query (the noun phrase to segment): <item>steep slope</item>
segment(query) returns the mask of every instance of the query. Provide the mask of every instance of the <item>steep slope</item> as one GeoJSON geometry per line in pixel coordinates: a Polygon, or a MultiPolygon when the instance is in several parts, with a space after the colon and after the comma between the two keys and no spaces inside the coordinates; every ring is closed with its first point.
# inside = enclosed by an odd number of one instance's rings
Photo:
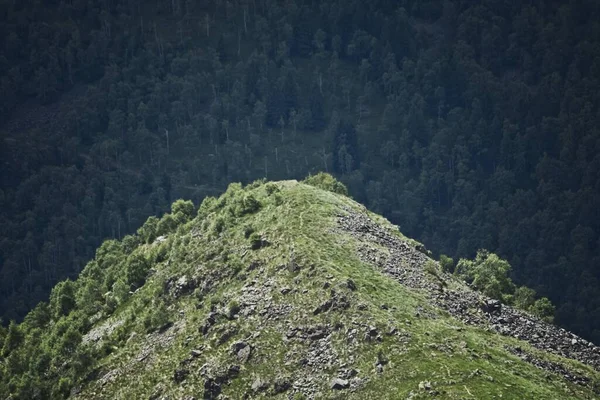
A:
{"type": "Polygon", "coordinates": [[[4,341],[0,393],[2,398],[44,398],[66,396],[77,399],[309,398],[446,398],[591,399],[600,395],[600,349],[592,344],[509,307],[501,307],[440,270],[420,244],[403,236],[393,225],[340,193],[346,189],[332,180],[327,183],[334,192],[294,181],[271,183],[257,182],[244,188],[234,183],[220,199],[206,199],[193,219],[193,205],[179,201],[173,205],[173,212],[159,220],[151,218],[134,237],[105,243],[77,281],[62,283],[53,290],[49,306],[38,306],[20,326],[11,325],[4,341]]]}

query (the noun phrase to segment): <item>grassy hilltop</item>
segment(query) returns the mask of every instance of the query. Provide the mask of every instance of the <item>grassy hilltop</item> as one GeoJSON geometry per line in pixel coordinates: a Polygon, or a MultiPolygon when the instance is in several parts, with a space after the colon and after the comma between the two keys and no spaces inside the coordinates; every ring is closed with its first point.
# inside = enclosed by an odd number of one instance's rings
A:
{"type": "MultiPolygon", "coordinates": [[[[346,187],[323,175],[305,182],[257,182],[244,187],[233,183],[220,198],[206,198],[197,212],[190,202],[178,201],[162,219],[150,218],[136,235],[104,243],[76,281],[61,282],[52,292],[49,304],[39,304],[20,325],[13,324],[1,334],[0,398],[20,399],[51,398],[98,399],[234,399],[251,398],[402,399],[437,398],[460,399],[590,399],[598,397],[600,375],[596,358],[584,354],[599,354],[591,342],[584,347],[558,347],[548,352],[535,339],[521,341],[506,332],[502,335],[488,323],[492,315],[481,309],[481,297],[430,260],[420,244],[403,236],[396,227],[344,195],[346,187]]],[[[530,316],[504,307],[515,324],[522,320],[559,342],[563,333],[530,316]]],[[[581,340],[570,334],[568,342],[580,346],[581,340]]]]}

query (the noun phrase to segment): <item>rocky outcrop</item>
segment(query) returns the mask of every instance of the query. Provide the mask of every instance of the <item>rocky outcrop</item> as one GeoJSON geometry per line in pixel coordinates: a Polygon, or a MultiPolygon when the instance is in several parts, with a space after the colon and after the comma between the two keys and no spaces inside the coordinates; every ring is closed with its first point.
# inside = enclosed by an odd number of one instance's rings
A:
{"type": "MultiPolygon", "coordinates": [[[[497,300],[488,298],[464,285],[461,290],[447,290],[445,283],[456,278],[440,272],[435,278],[424,269],[425,264],[431,261],[423,250],[393,234],[389,230],[374,222],[366,215],[347,210],[347,214],[339,217],[339,225],[341,229],[359,239],[363,246],[358,249],[360,259],[374,266],[406,286],[426,293],[432,304],[445,310],[453,316],[466,324],[480,326],[503,335],[510,336],[526,341],[538,349],[579,361],[600,371],[600,348],[582,338],[557,326],[549,324],[527,313],[502,304],[497,300]],[[379,249],[385,247],[386,252],[379,249]]],[[[587,384],[586,380],[569,371],[567,367],[552,363],[543,362],[532,356],[523,356],[523,352],[511,351],[523,359],[545,370],[562,375],[567,379],[578,384],[587,384]]]]}

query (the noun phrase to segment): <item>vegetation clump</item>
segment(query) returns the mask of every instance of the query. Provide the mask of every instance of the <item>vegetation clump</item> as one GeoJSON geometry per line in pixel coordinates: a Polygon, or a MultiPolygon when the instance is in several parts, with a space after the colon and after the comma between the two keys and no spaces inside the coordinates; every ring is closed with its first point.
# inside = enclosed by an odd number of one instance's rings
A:
{"type": "Polygon", "coordinates": [[[318,174],[307,177],[303,182],[309,185],[328,191],[346,196],[348,196],[348,191],[347,187],[336,179],[329,173],[319,172],[318,174]]]}
{"type": "MultiPolygon", "coordinates": [[[[517,288],[509,276],[511,269],[510,264],[496,255],[485,250],[479,250],[474,260],[460,259],[456,266],[454,274],[462,279],[484,294],[490,297],[529,312],[548,322],[552,322],[554,318],[555,308],[547,297],[536,299],[537,294],[533,289],[522,286],[517,288]]],[[[446,256],[443,262],[450,266],[451,261],[446,256]]]]}

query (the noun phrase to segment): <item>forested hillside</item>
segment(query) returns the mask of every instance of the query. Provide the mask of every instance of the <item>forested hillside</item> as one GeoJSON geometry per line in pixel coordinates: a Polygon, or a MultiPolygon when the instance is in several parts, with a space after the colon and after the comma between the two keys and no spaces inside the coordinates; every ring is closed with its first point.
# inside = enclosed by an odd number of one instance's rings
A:
{"type": "Polygon", "coordinates": [[[600,219],[596,213],[600,205],[600,10],[595,0],[571,2],[543,1],[310,1],[292,0],[204,1],[74,0],[66,1],[0,0],[0,141],[0,307],[4,320],[21,317],[47,294],[56,281],[77,275],[105,237],[121,237],[136,230],[149,216],[164,213],[175,198],[190,198],[195,202],[221,191],[231,181],[296,178],[321,170],[332,172],[347,185],[353,197],[401,226],[403,232],[422,241],[436,253],[471,258],[483,247],[510,261],[516,282],[530,286],[557,304],[556,322],[600,343],[600,219]]]}

